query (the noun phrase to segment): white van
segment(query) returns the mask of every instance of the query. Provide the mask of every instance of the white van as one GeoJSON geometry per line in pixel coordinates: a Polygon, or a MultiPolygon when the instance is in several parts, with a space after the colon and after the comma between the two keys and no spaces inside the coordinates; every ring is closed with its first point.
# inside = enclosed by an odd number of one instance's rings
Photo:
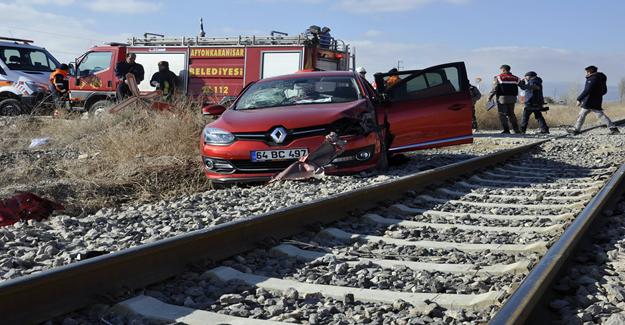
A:
{"type": "Polygon", "coordinates": [[[29,112],[32,108],[45,99],[50,99],[51,87],[49,80],[50,73],[60,65],[60,64],[46,49],[31,45],[32,41],[12,38],[0,37],[0,116],[5,115],[16,115],[29,112]]]}

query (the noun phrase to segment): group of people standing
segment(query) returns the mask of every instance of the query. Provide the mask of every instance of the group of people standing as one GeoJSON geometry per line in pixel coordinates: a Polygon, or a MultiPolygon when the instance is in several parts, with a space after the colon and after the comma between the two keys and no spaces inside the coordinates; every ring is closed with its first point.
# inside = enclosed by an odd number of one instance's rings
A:
{"type": "MultiPolygon", "coordinates": [[[[549,134],[549,128],[542,113],[548,109],[544,105],[544,101],[542,79],[533,71],[527,72],[523,79],[512,74],[510,65],[503,65],[499,68],[501,73],[494,78],[492,90],[489,95],[489,105],[496,105],[504,134],[509,134],[511,129],[518,134],[525,134],[529,120],[532,114],[538,122],[541,134],[549,134]],[[520,125],[518,123],[514,110],[519,92],[519,88],[525,91],[524,109],[520,125]]],[[[610,130],[610,134],[618,134],[619,130],[604,112],[602,107],[603,97],[607,92],[607,76],[599,71],[596,66],[585,67],[586,75],[586,81],[584,89],[577,99],[577,105],[581,110],[573,129],[567,131],[573,134],[579,134],[587,115],[591,112],[596,114],[610,130]]],[[[477,127],[474,113],[474,128],[477,127]]]]}

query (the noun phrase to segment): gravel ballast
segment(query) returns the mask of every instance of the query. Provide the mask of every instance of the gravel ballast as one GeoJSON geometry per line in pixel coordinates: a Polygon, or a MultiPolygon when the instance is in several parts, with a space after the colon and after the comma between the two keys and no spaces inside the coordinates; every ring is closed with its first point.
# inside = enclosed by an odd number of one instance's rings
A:
{"type": "MultiPolygon", "coordinates": [[[[201,272],[188,272],[172,280],[148,288],[145,293],[165,302],[229,314],[229,315],[315,324],[319,323],[352,324],[365,322],[380,323],[390,320],[400,323],[416,320],[415,324],[435,322],[443,323],[486,322],[495,311],[494,307],[478,312],[444,310],[433,304],[431,312],[419,313],[404,302],[398,302],[391,305],[359,303],[345,296],[344,301],[322,297],[303,297],[293,290],[278,294],[236,283],[218,283],[208,278],[201,272]]],[[[410,290],[400,284],[410,277],[416,277],[413,271],[386,269],[369,265],[344,269],[342,261],[327,261],[305,264],[286,258],[276,259],[272,262],[260,262],[261,258],[251,258],[249,254],[234,259],[226,263],[245,272],[263,270],[269,274],[282,274],[289,273],[287,277],[308,281],[319,281],[325,284],[339,284],[357,287],[371,285],[375,288],[381,288],[380,281],[389,289],[401,291],[410,290]],[[350,276],[359,273],[363,279],[361,283],[351,283],[350,276]],[[380,277],[385,271],[390,275],[380,277]]],[[[488,265],[507,264],[529,259],[534,264],[538,258],[537,254],[506,254],[491,252],[471,253],[396,246],[378,243],[359,243],[341,244],[317,237],[312,233],[295,236],[294,240],[328,249],[335,253],[381,259],[403,259],[424,262],[488,265]]],[[[548,160],[556,166],[582,167],[593,168],[617,165],[625,161],[625,153],[618,151],[624,144],[625,137],[602,135],[607,131],[600,129],[590,134],[556,141],[544,145],[531,155],[538,160],[548,160]]],[[[299,192],[310,193],[324,191],[323,195],[344,191],[367,184],[399,176],[392,174],[382,176],[364,177],[328,177],[315,183],[284,183],[260,187],[264,193],[276,191],[271,203],[275,201],[297,203],[308,199],[299,192]],[[288,189],[294,192],[283,193],[288,189]]],[[[420,274],[420,280],[412,283],[418,292],[481,292],[506,288],[506,283],[521,281],[516,277],[497,276],[488,279],[477,277],[458,282],[454,278],[463,278],[443,273],[430,272],[420,274]]],[[[256,194],[258,188],[231,188],[219,192],[238,192],[239,196],[228,197],[236,203],[220,199],[219,204],[210,204],[211,212],[220,215],[224,222],[263,211],[266,196],[256,194]],[[245,201],[255,194],[255,200],[245,201]]],[[[204,197],[206,193],[181,200],[164,203],[165,211],[177,216],[198,213],[197,201],[188,201],[204,197]]],[[[470,206],[458,212],[468,213],[473,211],[497,214],[529,214],[510,209],[473,210],[470,206]]],[[[213,214],[209,222],[195,215],[196,222],[203,221],[205,226],[216,224],[213,214]]],[[[162,225],[170,234],[176,231],[186,231],[167,225],[162,225]]],[[[134,207],[141,219],[146,207],[134,207]]],[[[554,215],[563,212],[558,210],[548,210],[543,213],[554,215]]],[[[162,213],[164,209],[152,207],[151,211],[162,213]]],[[[111,211],[101,212],[103,217],[110,215],[111,211]]],[[[466,236],[480,236],[477,232],[466,236]]],[[[126,208],[123,213],[134,210],[126,208]]]]}
{"type": "MultiPolygon", "coordinates": [[[[80,218],[63,215],[53,216],[41,222],[30,221],[0,228],[0,281],[75,262],[79,256],[91,251],[102,252],[115,251],[240,219],[254,216],[273,210],[307,202],[331,195],[361,188],[365,186],[387,181],[423,170],[429,169],[464,160],[477,156],[535,141],[535,137],[510,137],[476,138],[476,144],[456,147],[422,151],[409,155],[410,159],[404,164],[393,167],[383,174],[344,176],[328,176],[322,179],[305,182],[287,182],[245,187],[233,187],[210,191],[176,199],[149,204],[128,204],[121,207],[101,209],[94,214],[80,218]]],[[[46,155],[43,151],[37,155],[46,155]]]]}

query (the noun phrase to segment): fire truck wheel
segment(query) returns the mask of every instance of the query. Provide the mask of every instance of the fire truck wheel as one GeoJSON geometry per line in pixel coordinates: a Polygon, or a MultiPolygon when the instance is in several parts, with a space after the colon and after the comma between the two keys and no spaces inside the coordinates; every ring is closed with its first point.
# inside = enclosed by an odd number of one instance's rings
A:
{"type": "Polygon", "coordinates": [[[0,116],[13,116],[20,115],[23,111],[21,103],[17,99],[9,98],[10,99],[5,99],[1,101],[0,102],[0,116]]]}
{"type": "Polygon", "coordinates": [[[100,100],[96,102],[89,108],[89,116],[97,118],[109,113],[109,109],[113,104],[113,103],[107,100],[100,100]]]}

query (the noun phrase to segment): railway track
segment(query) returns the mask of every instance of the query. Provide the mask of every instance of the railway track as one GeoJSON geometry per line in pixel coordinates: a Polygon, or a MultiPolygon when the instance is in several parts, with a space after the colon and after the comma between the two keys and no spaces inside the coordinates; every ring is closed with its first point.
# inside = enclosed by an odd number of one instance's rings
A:
{"type": "Polygon", "coordinates": [[[427,322],[437,317],[452,322],[520,323],[532,314],[542,294],[601,210],[623,187],[625,167],[589,168],[537,159],[528,152],[547,141],[531,144],[435,169],[397,180],[205,230],[110,254],[0,284],[0,309],[9,311],[6,320],[13,324],[41,321],[102,300],[104,296],[121,301],[114,310],[118,312],[139,314],[149,319],[196,324],[273,324],[297,322],[342,324],[345,316],[359,323],[378,323],[390,314],[398,323],[427,322]],[[147,292],[169,292],[165,295],[132,295],[148,285],[147,292]],[[335,317],[339,312],[331,306],[340,306],[343,316],[335,317]]]}

